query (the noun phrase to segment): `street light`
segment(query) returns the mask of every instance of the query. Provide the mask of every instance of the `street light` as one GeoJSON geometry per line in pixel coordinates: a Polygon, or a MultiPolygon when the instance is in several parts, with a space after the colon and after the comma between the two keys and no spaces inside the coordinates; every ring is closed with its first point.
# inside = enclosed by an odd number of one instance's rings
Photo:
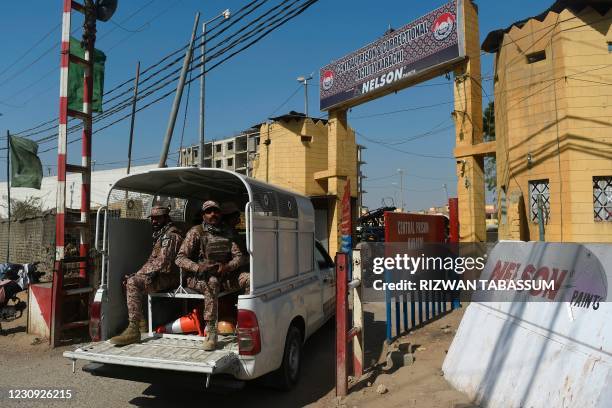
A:
{"type": "Polygon", "coordinates": [[[200,95],[200,119],[199,123],[200,131],[199,160],[199,167],[204,167],[204,153],[205,131],[205,61],[206,39],[206,25],[220,18],[226,20],[230,18],[231,14],[229,9],[225,9],[222,13],[203,23],[202,28],[201,56],[200,61],[201,68],[200,95]]]}
{"type": "Polygon", "coordinates": [[[308,81],[312,79],[313,78],[313,74],[311,74],[307,76],[301,76],[297,78],[297,81],[303,84],[304,85],[305,105],[305,116],[308,117],[308,81]]]}
{"type": "Polygon", "coordinates": [[[397,171],[399,173],[400,177],[400,195],[401,199],[400,200],[401,210],[403,213],[405,204],[404,199],[404,191],[403,178],[404,170],[398,168],[397,171]]]}

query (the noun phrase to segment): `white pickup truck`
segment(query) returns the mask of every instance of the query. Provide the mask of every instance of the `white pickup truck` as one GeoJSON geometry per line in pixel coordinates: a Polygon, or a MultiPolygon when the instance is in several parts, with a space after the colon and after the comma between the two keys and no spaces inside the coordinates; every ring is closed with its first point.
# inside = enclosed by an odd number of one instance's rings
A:
{"type": "Polygon", "coordinates": [[[80,345],[73,351],[64,352],[64,356],[74,361],[81,359],[96,363],[97,367],[114,365],[203,374],[207,385],[212,375],[225,374],[240,380],[251,380],[272,372],[278,387],[289,389],[298,382],[303,343],[333,315],[335,308],[335,269],[331,259],[325,250],[315,239],[313,206],[308,198],[227,170],[202,168],[166,168],[124,177],[111,187],[106,206],[99,210],[96,231],[96,246],[102,254],[102,270],[100,283],[91,308],[90,333],[94,342],[80,345]],[[198,215],[202,202],[211,199],[221,202],[232,201],[244,210],[244,230],[247,251],[250,258],[250,294],[223,293],[218,302],[229,302],[229,315],[219,318],[235,322],[236,330],[232,334],[220,336],[217,349],[211,353],[203,350],[203,338],[193,334],[159,334],[154,329],[171,321],[202,302],[202,295],[185,291],[182,287],[148,296],[148,330],[140,343],[119,347],[105,341],[115,335],[127,324],[126,300],[122,288],[122,277],[139,269],[151,250],[151,227],[146,217],[152,205],[170,205],[172,220],[186,230],[199,221],[198,215]]]}

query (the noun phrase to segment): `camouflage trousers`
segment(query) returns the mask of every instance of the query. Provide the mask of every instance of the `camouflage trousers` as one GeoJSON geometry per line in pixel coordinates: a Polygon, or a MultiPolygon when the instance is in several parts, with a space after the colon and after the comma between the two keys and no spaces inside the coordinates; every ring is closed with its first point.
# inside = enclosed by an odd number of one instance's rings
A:
{"type": "Polygon", "coordinates": [[[245,294],[250,294],[250,273],[247,271],[242,271],[238,270],[229,273],[227,277],[223,277],[222,286],[223,290],[231,291],[239,289],[245,294]]]}
{"type": "Polygon", "coordinates": [[[218,297],[220,289],[220,284],[218,278],[214,276],[210,276],[205,280],[192,277],[188,277],[186,281],[188,288],[195,290],[204,295],[203,319],[208,322],[217,320],[218,297]]]}
{"type": "Polygon", "coordinates": [[[159,274],[153,279],[147,273],[138,272],[128,278],[126,284],[126,293],[129,321],[143,320],[143,301],[146,294],[157,292],[163,290],[178,288],[179,280],[178,274],[159,274]]]}

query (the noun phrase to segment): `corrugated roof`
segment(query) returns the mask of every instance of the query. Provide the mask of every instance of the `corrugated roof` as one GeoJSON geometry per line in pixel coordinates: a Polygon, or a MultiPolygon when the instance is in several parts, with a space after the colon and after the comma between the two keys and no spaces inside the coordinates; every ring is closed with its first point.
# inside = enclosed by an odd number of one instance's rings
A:
{"type": "Polygon", "coordinates": [[[575,14],[580,13],[585,7],[591,7],[602,15],[608,12],[612,6],[612,0],[557,0],[553,5],[541,14],[517,21],[504,29],[500,29],[489,32],[482,44],[481,49],[486,52],[492,53],[497,52],[505,34],[509,32],[514,25],[519,28],[523,27],[529,20],[533,19],[542,22],[550,12],[559,13],[567,8],[575,14]]]}
{"type": "MultiPolygon", "coordinates": [[[[289,113],[276,117],[268,118],[274,121],[285,121],[298,120],[306,118],[306,114],[294,111],[290,111],[289,113]]],[[[325,119],[310,117],[316,124],[319,121],[323,122],[323,124],[327,124],[328,121],[325,119]]]]}

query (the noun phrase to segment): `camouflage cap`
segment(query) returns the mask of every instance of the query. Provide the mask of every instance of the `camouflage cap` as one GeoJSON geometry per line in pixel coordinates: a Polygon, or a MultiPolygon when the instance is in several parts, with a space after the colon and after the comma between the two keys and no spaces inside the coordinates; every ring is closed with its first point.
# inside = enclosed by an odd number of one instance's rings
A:
{"type": "Polygon", "coordinates": [[[228,215],[236,213],[239,213],[240,211],[238,207],[234,202],[230,201],[229,202],[225,202],[221,204],[221,213],[224,215],[228,215]]]}
{"type": "Polygon", "coordinates": [[[170,208],[165,206],[155,206],[151,208],[151,211],[149,217],[155,217],[160,216],[169,215],[170,211],[170,208]]]}
{"type": "Polygon", "coordinates": [[[207,200],[209,201],[204,202],[202,206],[202,210],[203,212],[211,208],[216,208],[220,210],[220,206],[217,202],[212,200],[207,200]]]}

